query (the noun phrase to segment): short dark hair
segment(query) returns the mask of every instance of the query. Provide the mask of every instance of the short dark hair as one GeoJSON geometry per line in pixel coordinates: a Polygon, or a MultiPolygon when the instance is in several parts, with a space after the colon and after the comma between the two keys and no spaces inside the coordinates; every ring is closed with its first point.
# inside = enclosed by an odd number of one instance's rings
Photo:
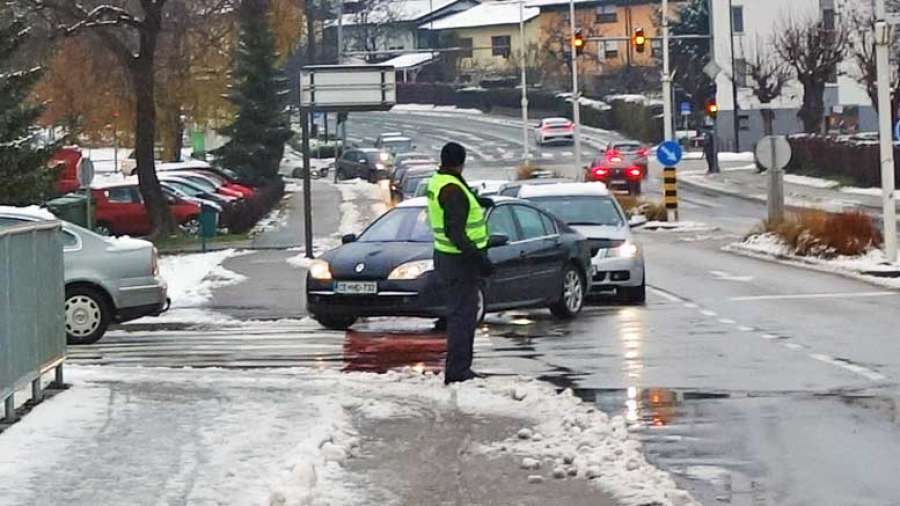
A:
{"type": "Polygon", "coordinates": [[[465,164],[466,156],[466,151],[464,147],[457,143],[453,142],[449,142],[442,148],[441,155],[441,165],[445,168],[454,168],[463,166],[465,164]]]}

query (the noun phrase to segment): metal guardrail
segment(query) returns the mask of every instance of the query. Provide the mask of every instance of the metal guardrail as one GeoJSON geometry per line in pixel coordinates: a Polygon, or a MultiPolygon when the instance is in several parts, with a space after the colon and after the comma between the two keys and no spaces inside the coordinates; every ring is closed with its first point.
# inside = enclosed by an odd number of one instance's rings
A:
{"type": "Polygon", "coordinates": [[[51,369],[56,368],[56,382],[62,384],[62,365],[65,357],[66,345],[64,307],[64,268],[61,226],[59,222],[39,222],[31,224],[0,228],[0,399],[4,405],[5,421],[12,422],[15,417],[14,392],[31,384],[32,402],[39,402],[43,396],[41,375],[51,369]]]}

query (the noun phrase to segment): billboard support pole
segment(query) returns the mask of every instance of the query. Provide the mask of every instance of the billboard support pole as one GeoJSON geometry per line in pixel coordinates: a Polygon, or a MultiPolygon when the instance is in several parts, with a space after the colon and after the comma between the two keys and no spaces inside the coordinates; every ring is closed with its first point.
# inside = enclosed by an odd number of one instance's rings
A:
{"type": "Polygon", "coordinates": [[[311,177],[309,132],[310,112],[308,108],[301,109],[302,123],[302,152],[304,170],[303,175],[304,220],[305,244],[306,257],[311,259],[314,258],[313,249],[312,213],[311,198],[311,177]]]}

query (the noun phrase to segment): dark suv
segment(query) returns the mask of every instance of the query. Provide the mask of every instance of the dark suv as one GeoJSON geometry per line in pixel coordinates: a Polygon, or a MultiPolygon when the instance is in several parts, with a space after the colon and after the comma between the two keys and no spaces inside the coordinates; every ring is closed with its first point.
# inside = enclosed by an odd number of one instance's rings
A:
{"type": "Polygon", "coordinates": [[[361,178],[372,182],[389,177],[392,166],[390,153],[374,148],[356,148],[345,151],[335,164],[336,175],[339,180],[361,178]]]}

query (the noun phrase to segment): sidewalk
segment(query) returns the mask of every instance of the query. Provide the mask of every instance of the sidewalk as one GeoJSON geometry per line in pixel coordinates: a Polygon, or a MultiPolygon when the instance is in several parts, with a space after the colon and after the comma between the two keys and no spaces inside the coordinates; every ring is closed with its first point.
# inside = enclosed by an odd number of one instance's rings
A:
{"type": "Polygon", "coordinates": [[[0,435],[0,504],[11,506],[41,504],[94,505],[98,504],[285,505],[537,505],[598,506],[657,504],[678,506],[696,503],[684,492],[678,490],[670,476],[645,462],[639,443],[629,437],[622,417],[610,418],[566,392],[559,394],[540,381],[494,378],[446,388],[439,377],[410,370],[379,375],[307,369],[239,370],[156,369],[72,366],[66,370],[73,387],[36,407],[30,415],[0,435]]]}

